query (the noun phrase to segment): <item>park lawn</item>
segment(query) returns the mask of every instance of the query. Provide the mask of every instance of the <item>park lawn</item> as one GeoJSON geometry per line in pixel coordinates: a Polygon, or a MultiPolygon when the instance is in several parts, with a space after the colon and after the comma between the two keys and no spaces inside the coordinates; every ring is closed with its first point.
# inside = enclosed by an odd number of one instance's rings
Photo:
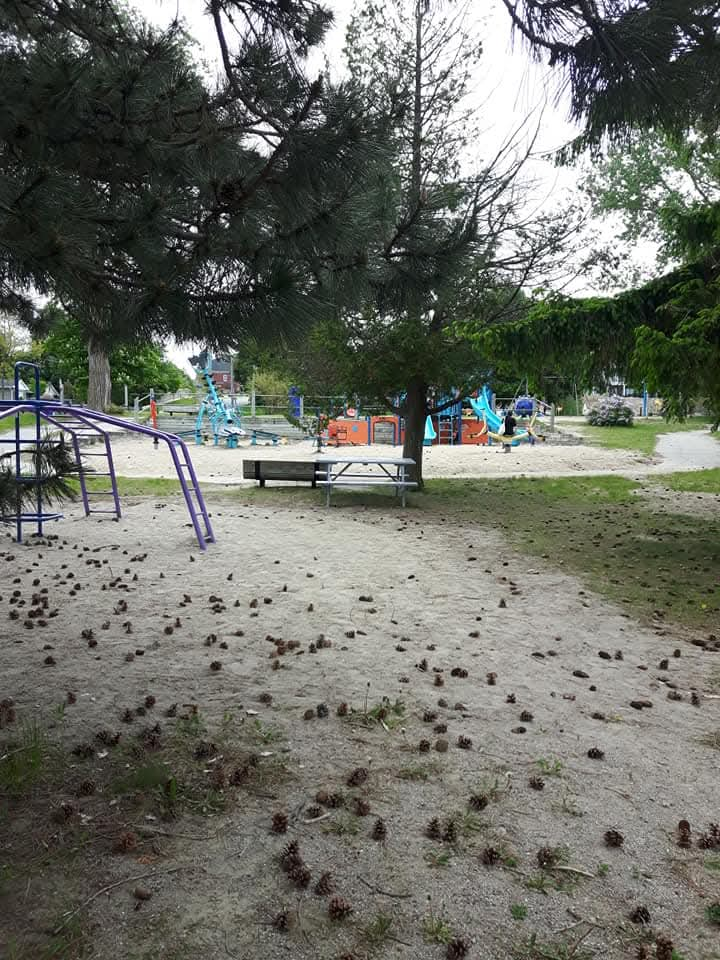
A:
{"type": "MultiPolygon", "coordinates": [[[[174,479],[158,478],[125,477],[117,476],[117,483],[120,496],[137,496],[158,497],[180,495],[181,491],[180,482],[174,479]]],[[[108,489],[108,478],[87,476],[87,487],[90,492],[94,492],[108,489]]],[[[73,480],[69,482],[78,497],[80,492],[77,480],[73,480]]]]}
{"type": "MultiPolygon", "coordinates": [[[[715,632],[720,618],[720,519],[698,514],[670,512],[666,506],[636,495],[639,483],[619,477],[596,477],[592,478],[522,479],[494,483],[490,481],[461,481],[462,488],[454,486],[459,481],[435,480],[427,484],[433,512],[440,510],[446,516],[464,516],[481,522],[485,516],[519,549],[551,565],[557,565],[575,574],[590,588],[623,605],[643,620],[664,619],[715,632]]],[[[691,473],[662,478],[680,485],[672,489],[691,490],[691,473]]],[[[697,481],[699,490],[717,489],[717,478],[703,478],[697,481]]]]}
{"type": "Polygon", "coordinates": [[[675,491],[683,492],[706,493],[720,495],[720,467],[685,473],[677,473],[657,478],[656,482],[675,491]]]}
{"type": "Polygon", "coordinates": [[[585,424],[578,427],[584,437],[593,443],[607,448],[636,450],[648,456],[653,455],[658,435],[670,432],[681,432],[701,429],[711,423],[708,417],[694,417],[682,422],[668,422],[664,420],[638,420],[630,427],[596,427],[585,424]]]}
{"type": "MultiPolygon", "coordinates": [[[[494,480],[435,479],[427,481],[423,493],[409,496],[410,510],[457,523],[458,528],[490,526],[502,533],[510,544],[528,556],[528,569],[554,565],[577,576],[585,587],[625,606],[628,612],[645,621],[669,620],[699,630],[716,632],[720,616],[720,520],[698,513],[671,512],[673,506],[635,493],[660,483],[678,490],[716,492],[720,471],[700,471],[638,481],[612,476],[577,478],[525,478],[494,480]]],[[[238,490],[244,502],[267,505],[322,504],[321,494],[308,488],[274,488],[238,490]]],[[[333,492],[334,508],[363,505],[384,511],[396,509],[386,492],[333,492]]],[[[493,558],[479,556],[476,574],[481,582],[486,564],[492,567],[493,558]]]]}

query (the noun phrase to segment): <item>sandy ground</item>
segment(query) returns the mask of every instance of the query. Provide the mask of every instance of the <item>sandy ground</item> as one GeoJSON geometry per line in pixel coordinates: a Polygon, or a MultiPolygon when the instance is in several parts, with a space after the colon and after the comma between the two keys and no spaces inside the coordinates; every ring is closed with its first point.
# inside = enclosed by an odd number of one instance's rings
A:
{"type": "MultiPolygon", "coordinates": [[[[583,444],[551,444],[521,445],[505,455],[498,447],[458,446],[433,446],[424,450],[424,474],[425,478],[452,477],[571,476],[617,474],[631,477],[720,466],[720,444],[706,432],[667,435],[672,438],[666,449],[667,455],[648,458],[633,451],[610,449],[583,444]]],[[[255,483],[242,480],[242,459],[258,459],[313,460],[316,454],[315,444],[309,441],[274,446],[244,445],[236,449],[220,446],[188,444],[197,475],[202,482],[225,483],[255,483]]],[[[156,448],[146,439],[123,437],[113,441],[116,470],[121,476],[174,477],[175,472],[167,450],[161,446],[156,448]]],[[[401,456],[401,448],[377,445],[370,447],[358,447],[323,450],[323,455],[334,454],[341,456],[401,456]]]]}
{"type": "MultiPolygon", "coordinates": [[[[720,945],[704,910],[720,898],[718,851],[698,849],[697,838],[717,816],[720,751],[702,741],[720,729],[719,654],[691,644],[692,636],[665,627],[644,628],[561,572],[539,567],[510,550],[491,529],[410,518],[377,508],[268,510],[217,498],[213,516],[218,542],[199,554],[179,503],[130,502],[120,523],[71,517],[54,529],[64,540],[29,547],[2,541],[0,698],[14,698],[18,725],[43,717],[52,738],[66,745],[96,743],[88,758],[65,761],[62,795],[17,807],[0,824],[0,868],[11,869],[31,834],[35,858],[71,841],[74,852],[12,883],[0,914],[0,944],[33,945],[59,916],[114,883],[81,912],[87,957],[130,960],[396,958],[400,960],[443,960],[447,947],[426,940],[434,920],[466,940],[468,960],[617,959],[635,958],[640,943],[666,934],[684,960],[718,960],[720,945]],[[125,726],[119,717],[151,694],[157,701],[148,718],[169,738],[181,721],[164,717],[172,703],[184,714],[197,706],[205,738],[254,745],[256,769],[267,779],[221,788],[227,807],[216,815],[189,814],[163,824],[102,778],[111,757],[94,739],[102,727],[122,732],[121,744],[134,745],[141,719],[125,726]],[[29,630],[7,617],[15,603],[42,589],[59,612],[46,626],[29,630]],[[280,851],[295,838],[313,878],[306,890],[295,887],[279,866],[280,851]],[[324,870],[354,910],[344,922],[328,918],[328,896],[314,893],[314,883],[324,870]],[[82,823],[70,841],[50,818],[64,798],[82,823]],[[145,825],[141,845],[125,854],[110,853],[117,829],[138,830],[145,825]],[[365,714],[384,699],[405,704],[401,716],[370,725],[365,714]],[[457,838],[428,840],[425,830],[433,817],[455,821],[457,838]],[[344,793],[346,805],[310,814],[318,790],[344,793]],[[677,846],[677,823],[690,821],[694,843],[683,850],[677,846]],[[270,833],[271,816],[283,810],[290,819],[286,836],[270,833]],[[94,796],[77,799],[78,785],[92,775],[100,785],[94,796]],[[541,870],[537,852],[558,847],[556,866],[541,870]],[[609,848],[603,838],[610,828],[624,835],[623,847],[609,848]],[[348,775],[360,766],[369,774],[364,784],[348,787],[348,775]],[[278,637],[299,645],[274,660],[278,637]],[[369,816],[353,815],[355,796],[370,803],[369,816]],[[649,926],[628,919],[639,906],[649,911],[649,926]],[[290,929],[277,931],[271,921],[286,910],[290,929]],[[138,875],[151,900],[133,900],[138,875]],[[494,867],[481,862],[490,847],[502,856],[494,867]],[[384,841],[372,837],[377,817],[387,826],[384,841]],[[352,707],[349,719],[335,715],[343,701],[352,707]],[[483,795],[484,809],[472,810],[470,796],[483,795]],[[545,789],[531,789],[529,777],[541,776],[545,789]],[[68,690],[78,699],[60,711],[68,690]],[[318,718],[317,705],[327,704],[330,716],[318,718]],[[80,635],[92,628],[96,647],[80,635]],[[653,705],[633,710],[636,699],[653,705]]],[[[197,760],[198,775],[212,778],[215,763],[230,765],[222,756],[197,760]]],[[[15,729],[0,730],[0,755],[15,729]]],[[[211,451],[223,463],[238,452],[211,451]]]]}

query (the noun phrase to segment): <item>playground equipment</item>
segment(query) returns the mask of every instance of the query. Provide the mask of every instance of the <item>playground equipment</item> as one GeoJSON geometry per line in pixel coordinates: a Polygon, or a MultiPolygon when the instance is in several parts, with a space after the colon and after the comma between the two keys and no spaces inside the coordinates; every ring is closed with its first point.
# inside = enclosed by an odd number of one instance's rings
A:
{"type": "Polygon", "coordinates": [[[212,356],[208,350],[205,367],[196,369],[199,376],[204,380],[207,391],[201,403],[196,420],[195,431],[195,440],[198,445],[203,445],[203,421],[207,416],[216,446],[225,438],[228,448],[236,448],[240,438],[247,435],[242,427],[240,416],[233,410],[228,408],[218,391],[212,378],[212,356]]]}
{"type": "Polygon", "coordinates": [[[430,446],[436,440],[437,434],[433,424],[432,416],[427,416],[426,420],[424,436],[424,446],[430,446]]]}
{"type": "Polygon", "coordinates": [[[13,446],[14,482],[35,487],[34,510],[23,512],[19,509],[15,515],[0,517],[0,522],[15,522],[17,542],[22,542],[24,524],[36,525],[37,536],[43,536],[43,526],[47,521],[61,519],[63,514],[47,511],[43,502],[43,478],[32,455],[45,442],[63,443],[65,433],[70,437],[76,461],[77,473],[85,516],[106,515],[118,520],[121,516],[120,501],[112,454],[109,426],[144,435],[167,444],[200,548],[205,550],[208,542],[214,542],[215,538],[199,484],[185,442],[178,436],[83,407],[45,400],[40,397],[39,365],[19,361],[14,367],[15,399],[0,401],[0,423],[10,418],[14,419],[14,437],[0,439],[0,444],[13,446]],[[34,395],[32,399],[19,400],[20,370],[23,366],[34,372],[34,395]],[[19,416],[24,413],[34,414],[34,422],[29,436],[23,435],[19,416]],[[98,491],[88,487],[88,477],[102,477],[107,480],[109,489],[98,491]],[[98,459],[101,469],[88,469],[82,460],[89,457],[98,459]],[[97,450],[81,451],[81,441],[97,441],[97,450]],[[55,432],[43,436],[41,429],[43,423],[51,425],[55,432]],[[104,508],[96,503],[97,499],[109,497],[111,506],[104,508]]]}
{"type": "MultiPolygon", "coordinates": [[[[485,422],[488,435],[492,440],[502,443],[508,443],[507,439],[499,432],[503,423],[503,418],[492,409],[491,396],[487,384],[482,390],[478,398],[469,398],[469,402],[477,416],[485,422]]],[[[512,446],[516,446],[520,443],[526,441],[534,444],[538,438],[538,434],[534,431],[535,417],[534,415],[526,428],[517,430],[510,442],[512,446]]]]}

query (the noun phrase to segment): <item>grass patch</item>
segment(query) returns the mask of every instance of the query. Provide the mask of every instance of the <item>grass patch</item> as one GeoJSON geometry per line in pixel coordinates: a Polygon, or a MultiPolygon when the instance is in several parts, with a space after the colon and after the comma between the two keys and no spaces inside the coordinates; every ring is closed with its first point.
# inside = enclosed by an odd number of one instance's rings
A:
{"type": "Polygon", "coordinates": [[[9,742],[6,747],[0,747],[0,791],[14,797],[23,795],[41,775],[43,771],[46,744],[44,735],[37,722],[30,722],[21,727],[19,740],[9,742]]]}
{"type": "Polygon", "coordinates": [[[375,949],[383,945],[390,939],[392,939],[391,930],[394,921],[391,916],[380,912],[374,918],[364,929],[364,938],[370,948],[375,949]]]}
{"type": "MultiPolygon", "coordinates": [[[[148,496],[161,497],[179,495],[182,491],[179,481],[173,479],[161,478],[123,477],[118,475],[117,480],[118,489],[120,496],[148,496]]],[[[104,478],[88,476],[86,482],[88,490],[92,492],[109,489],[108,478],[104,478]]],[[[80,492],[77,482],[72,482],[78,496],[80,492]]]]}
{"type": "Polygon", "coordinates": [[[430,776],[439,772],[440,766],[437,761],[428,761],[430,762],[405,765],[398,770],[397,775],[401,780],[418,781],[424,781],[428,780],[430,776]]]}
{"type": "Polygon", "coordinates": [[[596,427],[585,424],[577,428],[582,431],[583,436],[595,444],[607,448],[636,450],[648,456],[652,455],[659,435],[671,432],[683,432],[701,429],[710,423],[709,417],[694,417],[682,422],[669,422],[662,420],[638,420],[630,427],[596,427]]]}
{"type": "Polygon", "coordinates": [[[430,868],[444,868],[450,866],[451,862],[451,854],[449,851],[439,850],[431,850],[425,854],[424,858],[430,868]]]}
{"type": "Polygon", "coordinates": [[[720,495],[720,467],[684,473],[676,473],[660,478],[659,482],[673,490],[681,492],[692,492],[716,494],[720,495]]]}
{"type": "Polygon", "coordinates": [[[527,908],[524,904],[514,903],[510,907],[510,913],[513,919],[520,921],[526,919],[528,912],[527,908]]]}
{"type": "Polygon", "coordinates": [[[720,926],[720,901],[707,906],[705,912],[706,919],[712,924],[716,926],[720,926]]]}
{"type": "Polygon", "coordinates": [[[447,944],[451,941],[453,936],[451,928],[447,921],[442,917],[431,914],[423,919],[423,938],[426,943],[447,944]]]}
{"type": "Polygon", "coordinates": [[[628,612],[647,620],[660,618],[696,628],[712,629],[720,611],[720,586],[716,577],[720,562],[720,519],[697,515],[672,513],[635,494],[639,482],[615,476],[578,478],[522,478],[497,481],[428,480],[425,493],[412,498],[426,511],[464,522],[485,517],[518,549],[578,576],[590,588],[625,606],[628,612]]]}
{"type": "Polygon", "coordinates": [[[516,949],[513,955],[520,960],[572,960],[591,960],[596,956],[595,952],[580,946],[579,939],[574,942],[563,941],[548,943],[541,942],[535,933],[533,934],[516,949]]]}

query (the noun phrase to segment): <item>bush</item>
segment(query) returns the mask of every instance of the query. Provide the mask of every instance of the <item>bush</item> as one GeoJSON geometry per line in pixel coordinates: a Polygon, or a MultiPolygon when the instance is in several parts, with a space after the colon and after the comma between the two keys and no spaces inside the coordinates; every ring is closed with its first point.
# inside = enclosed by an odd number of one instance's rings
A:
{"type": "Polygon", "coordinates": [[[613,396],[602,401],[588,413],[587,418],[589,424],[596,426],[632,426],[634,419],[633,409],[624,402],[623,397],[613,396]]]}

